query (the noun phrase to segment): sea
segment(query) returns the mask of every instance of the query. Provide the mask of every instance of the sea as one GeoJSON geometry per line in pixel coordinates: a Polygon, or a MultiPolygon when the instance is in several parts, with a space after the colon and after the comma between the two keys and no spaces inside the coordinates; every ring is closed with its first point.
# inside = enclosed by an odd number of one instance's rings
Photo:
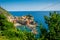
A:
{"type": "MultiPolygon", "coordinates": [[[[51,11],[9,11],[11,15],[12,14],[14,16],[21,16],[28,15],[32,15],[33,16],[35,21],[40,25],[42,22],[43,27],[47,29],[48,31],[48,24],[45,23],[46,19],[45,21],[44,16],[49,16],[49,12],[51,11]]],[[[29,32],[30,31],[32,31],[30,29],[26,27],[27,28],[21,27],[18,28],[24,31],[25,30],[29,32]]],[[[37,39],[40,35],[40,27],[39,26],[37,27],[36,28],[38,32],[37,36],[36,34],[37,39]]]]}

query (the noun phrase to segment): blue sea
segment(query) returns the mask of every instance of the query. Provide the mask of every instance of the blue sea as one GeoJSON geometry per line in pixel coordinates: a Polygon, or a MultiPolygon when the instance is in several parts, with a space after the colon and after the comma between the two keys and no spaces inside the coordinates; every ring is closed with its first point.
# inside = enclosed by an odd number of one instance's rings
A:
{"type": "MultiPolygon", "coordinates": [[[[48,29],[48,26],[45,22],[44,16],[49,16],[49,11],[8,11],[14,16],[20,16],[29,15],[29,14],[33,16],[35,21],[38,21],[36,22],[40,25],[41,22],[43,26],[44,25],[45,28],[48,29]]],[[[38,34],[35,36],[39,37],[40,33],[40,27],[37,27],[38,34]]],[[[23,30],[26,28],[21,28],[19,29],[23,30]]],[[[26,30],[30,31],[29,30],[27,27],[26,30]]]]}

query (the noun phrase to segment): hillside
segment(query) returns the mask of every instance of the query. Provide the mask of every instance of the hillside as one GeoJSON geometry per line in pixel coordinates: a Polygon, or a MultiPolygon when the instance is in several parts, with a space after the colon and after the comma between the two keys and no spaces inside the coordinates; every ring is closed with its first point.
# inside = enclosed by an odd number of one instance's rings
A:
{"type": "Polygon", "coordinates": [[[3,13],[1,14],[10,15],[8,16],[12,15],[7,11],[1,7],[0,8],[0,14],[3,13]]]}
{"type": "Polygon", "coordinates": [[[34,34],[33,34],[29,32],[23,31],[23,32],[20,30],[14,27],[14,24],[8,21],[7,18],[8,14],[10,16],[9,12],[4,9],[0,7],[0,40],[30,40],[28,39],[32,40],[36,39],[34,38],[34,34]]]}

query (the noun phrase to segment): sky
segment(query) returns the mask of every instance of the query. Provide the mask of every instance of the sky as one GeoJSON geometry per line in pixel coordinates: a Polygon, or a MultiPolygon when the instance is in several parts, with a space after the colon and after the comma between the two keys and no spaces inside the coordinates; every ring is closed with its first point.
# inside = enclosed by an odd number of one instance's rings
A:
{"type": "Polygon", "coordinates": [[[8,11],[60,11],[60,0],[0,0],[0,6],[8,11]]]}

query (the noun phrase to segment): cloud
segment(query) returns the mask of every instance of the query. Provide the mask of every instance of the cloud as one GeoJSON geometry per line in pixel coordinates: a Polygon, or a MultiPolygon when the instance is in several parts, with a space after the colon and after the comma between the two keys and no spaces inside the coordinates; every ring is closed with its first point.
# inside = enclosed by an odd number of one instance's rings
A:
{"type": "Polygon", "coordinates": [[[57,3],[40,3],[36,2],[38,3],[8,3],[10,4],[5,3],[4,5],[4,2],[1,6],[5,9],[9,11],[57,11],[58,10],[59,12],[60,8],[60,3],[56,4],[57,3]]]}
{"type": "Polygon", "coordinates": [[[48,11],[46,10],[51,11],[60,11],[60,4],[57,4],[53,5],[44,9],[41,10],[48,11]]]}

